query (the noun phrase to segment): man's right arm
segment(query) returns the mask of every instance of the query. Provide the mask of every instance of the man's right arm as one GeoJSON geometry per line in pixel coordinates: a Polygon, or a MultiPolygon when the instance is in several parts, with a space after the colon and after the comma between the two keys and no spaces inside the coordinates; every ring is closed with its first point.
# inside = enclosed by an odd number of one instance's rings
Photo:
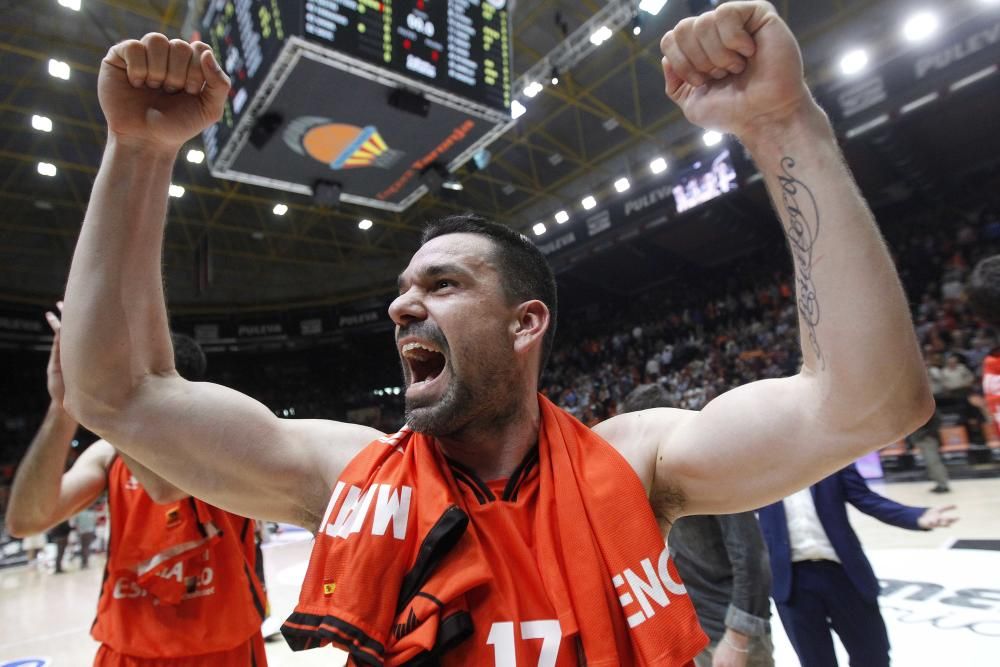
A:
{"type": "Polygon", "coordinates": [[[12,487],[6,519],[7,530],[13,535],[22,537],[43,532],[74,515],[92,503],[106,487],[106,470],[113,456],[113,451],[107,443],[99,442],[92,445],[81,454],[69,471],[64,471],[70,444],[78,426],[77,422],[53,401],[17,470],[12,487]]]}
{"type": "Polygon", "coordinates": [[[379,432],[365,427],[309,420],[279,420],[263,405],[242,394],[214,384],[187,382],[175,372],[160,269],[168,190],[173,164],[183,143],[220,118],[230,83],[205,44],[168,40],[159,34],[114,45],[102,62],[98,83],[99,98],[109,127],[108,141],[71,266],[63,326],[63,371],[67,388],[65,406],[86,426],[114,444],[116,448],[191,495],[240,515],[289,522],[316,529],[334,482],[350,459],[379,432]]]}

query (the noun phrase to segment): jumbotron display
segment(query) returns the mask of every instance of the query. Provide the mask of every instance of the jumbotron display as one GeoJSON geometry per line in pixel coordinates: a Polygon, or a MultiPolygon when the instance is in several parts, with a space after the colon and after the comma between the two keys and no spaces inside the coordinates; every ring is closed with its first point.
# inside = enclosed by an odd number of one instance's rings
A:
{"type": "Polygon", "coordinates": [[[506,0],[208,0],[194,35],[210,44],[234,84],[222,120],[203,134],[210,169],[215,176],[310,195],[320,189],[326,203],[343,201],[401,212],[429,189],[421,177],[430,169],[455,169],[500,135],[510,119],[511,86],[510,19],[506,0]]]}
{"type": "Polygon", "coordinates": [[[309,39],[370,62],[380,63],[393,70],[497,109],[509,110],[511,92],[507,0],[308,0],[304,5],[303,35],[309,39]]]}

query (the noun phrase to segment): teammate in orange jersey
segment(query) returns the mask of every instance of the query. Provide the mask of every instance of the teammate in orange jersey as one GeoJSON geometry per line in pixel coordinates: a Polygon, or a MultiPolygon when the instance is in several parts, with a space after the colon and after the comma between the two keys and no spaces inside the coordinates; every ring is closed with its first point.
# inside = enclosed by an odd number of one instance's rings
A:
{"type": "Polygon", "coordinates": [[[509,227],[468,218],[434,224],[399,278],[399,296],[390,307],[406,383],[407,427],[391,437],[358,425],[316,420],[282,420],[248,397],[219,385],[186,382],[174,371],[160,271],[170,174],[182,145],[222,117],[230,82],[207,46],[152,34],[112,46],[101,66],[97,88],[110,133],[70,272],[63,349],[68,409],[90,428],[162,476],[216,505],[256,517],[297,523],[318,532],[302,597],[284,632],[298,649],[336,642],[350,652],[355,663],[395,665],[418,659],[449,665],[584,664],[686,665],[706,643],[662,542],[654,512],[667,522],[688,514],[732,513],[766,505],[824,477],[874,448],[896,440],[928,420],[933,404],[903,291],[882,239],[842,160],[832,128],[806,87],[800,52],[791,31],[767,2],[728,2],[703,15],[683,20],[660,40],[667,95],[694,124],[733,134],[745,144],[761,171],[793,251],[804,367],[794,377],[756,382],[723,394],[699,412],[665,409],[622,414],[589,430],[537,394],[538,379],[555,335],[555,280],[540,251],[509,227]],[[500,543],[491,530],[506,523],[500,543]]]}
{"type": "MultiPolygon", "coordinates": [[[[94,664],[103,667],[226,667],[267,666],[260,629],[266,601],[255,567],[257,557],[253,521],[197,501],[100,440],[88,447],[64,475],[63,469],[78,423],[61,407],[64,393],[60,362],[59,320],[54,313],[46,313],[55,335],[47,372],[51,405],[45,418],[16,473],[6,519],[9,533],[21,535],[42,531],[76,514],[107,490],[110,527],[108,558],[92,634],[101,643],[94,664]]],[[[194,381],[204,375],[205,357],[195,340],[177,335],[174,339],[178,372],[194,381]]]]}
{"type": "MultiPolygon", "coordinates": [[[[975,313],[993,327],[1000,327],[1000,255],[994,255],[985,258],[977,263],[970,276],[966,290],[967,297],[975,313]]],[[[983,361],[982,376],[983,397],[969,398],[992,421],[995,428],[1000,432],[1000,347],[994,347],[983,361]]]]}

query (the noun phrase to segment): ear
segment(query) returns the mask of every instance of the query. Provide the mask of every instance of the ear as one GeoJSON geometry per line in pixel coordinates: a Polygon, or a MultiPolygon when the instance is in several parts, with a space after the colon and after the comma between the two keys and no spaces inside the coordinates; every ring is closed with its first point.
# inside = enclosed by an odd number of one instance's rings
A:
{"type": "Polygon", "coordinates": [[[516,310],[517,320],[513,323],[514,349],[516,353],[524,353],[537,347],[540,351],[544,336],[550,325],[550,312],[546,305],[537,299],[522,303],[516,310]]]}

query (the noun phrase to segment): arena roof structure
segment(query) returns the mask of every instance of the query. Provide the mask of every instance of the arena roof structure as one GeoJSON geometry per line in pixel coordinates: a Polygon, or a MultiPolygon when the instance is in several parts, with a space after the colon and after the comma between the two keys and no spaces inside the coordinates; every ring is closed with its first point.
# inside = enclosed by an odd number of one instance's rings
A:
{"type": "MultiPolygon", "coordinates": [[[[169,301],[175,312],[263,311],[301,306],[320,307],[381,298],[394,289],[395,278],[416,246],[422,224],[428,219],[471,210],[504,222],[543,243],[584,219],[583,198],[592,195],[600,206],[617,196],[615,184],[624,177],[637,189],[651,187],[704,152],[703,131],[689,124],[664,96],[658,41],[663,32],[683,17],[712,7],[708,0],[670,0],[656,15],[641,10],[635,1],[523,0],[511,4],[514,98],[525,110],[488,149],[489,155],[477,168],[470,160],[453,174],[463,189],[431,191],[401,213],[347,204],[320,206],[312,197],[212,177],[205,162],[191,162],[203,148],[199,138],[185,148],[175,170],[165,257],[169,301]],[[598,14],[616,27],[594,39],[598,14]],[[665,159],[668,169],[657,176],[648,167],[658,156],[665,159]],[[553,216],[565,210],[566,227],[553,216]]],[[[923,45],[908,44],[900,29],[914,5],[906,1],[786,0],[775,3],[803,45],[809,82],[835,118],[849,158],[866,193],[878,203],[960,184],[966,173],[996,164],[1000,149],[996,132],[987,128],[1000,104],[996,63],[1000,62],[1000,10],[989,0],[956,0],[939,7],[939,23],[923,45]],[[880,85],[846,80],[842,67],[885,72],[880,85]],[[868,51],[843,63],[840,58],[857,47],[868,51]]],[[[0,1],[0,303],[39,307],[60,296],[106,136],[95,90],[98,66],[110,43],[156,30],[180,36],[187,16],[205,3],[180,0],[79,0],[42,0],[31,2],[0,1]]],[[[760,185],[756,195],[744,194],[692,219],[711,218],[670,231],[635,229],[600,248],[584,243],[551,256],[571,280],[587,281],[593,270],[573,270],[604,249],[620,271],[601,271],[610,286],[625,289],[632,265],[653,267],[662,259],[655,249],[707,265],[728,253],[705,247],[719,223],[738,228],[742,219],[768,215],[760,185]]],[[[752,244],[755,230],[748,224],[744,236],[732,236],[732,252],[752,244]]]]}

